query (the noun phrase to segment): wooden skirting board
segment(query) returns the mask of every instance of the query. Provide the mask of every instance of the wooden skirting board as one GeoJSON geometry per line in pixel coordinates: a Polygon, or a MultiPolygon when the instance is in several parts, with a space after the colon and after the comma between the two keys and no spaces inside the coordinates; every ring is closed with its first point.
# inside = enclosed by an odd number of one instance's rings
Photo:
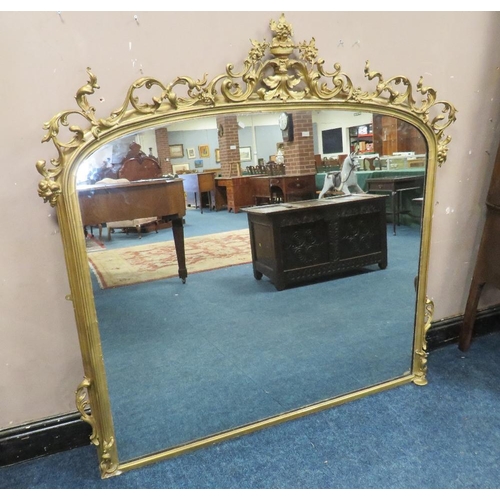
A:
{"type": "Polygon", "coordinates": [[[10,465],[32,459],[83,446],[90,444],[91,426],[79,418],[81,413],[75,412],[73,413],[50,418],[8,429],[0,430],[0,467],[10,465]]]}
{"type": "MultiPolygon", "coordinates": [[[[446,344],[457,343],[462,325],[464,316],[460,315],[455,317],[449,318],[432,323],[430,328],[427,333],[427,349],[431,351],[446,344]]],[[[476,321],[474,327],[474,337],[476,337],[495,332],[500,332],[500,305],[496,305],[477,312],[476,321]]]]}

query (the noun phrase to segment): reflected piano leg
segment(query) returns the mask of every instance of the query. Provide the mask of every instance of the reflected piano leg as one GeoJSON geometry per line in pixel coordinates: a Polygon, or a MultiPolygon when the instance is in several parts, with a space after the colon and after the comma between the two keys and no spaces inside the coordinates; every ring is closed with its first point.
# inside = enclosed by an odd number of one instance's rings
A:
{"type": "Polygon", "coordinates": [[[186,282],[187,274],[184,239],[183,219],[180,217],[172,219],[172,227],[175,246],[178,264],[178,274],[184,284],[186,282]]]}

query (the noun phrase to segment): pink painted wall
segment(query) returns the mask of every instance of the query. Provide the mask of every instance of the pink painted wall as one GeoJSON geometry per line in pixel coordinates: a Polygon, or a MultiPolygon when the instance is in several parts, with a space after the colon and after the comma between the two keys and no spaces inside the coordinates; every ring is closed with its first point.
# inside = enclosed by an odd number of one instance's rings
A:
{"type": "MultiPolygon", "coordinates": [[[[83,375],[71,302],[64,299],[69,290],[55,211],[37,196],[38,174],[34,166],[38,159],[50,160],[56,150],[42,143],[42,124],[59,111],[75,108],[74,94],[87,81],[86,66],[93,68],[101,88],[91,99],[101,117],[118,107],[130,83],[143,75],[154,76],[167,83],[179,75],[201,77],[207,72],[210,78],[224,71],[227,63],[240,64],[249,52],[250,40],[270,39],[269,20],[278,18],[280,12],[138,12],[139,24],[133,19],[134,12],[63,12],[61,16],[55,12],[2,12],[0,17],[2,118],[1,123],[3,181],[0,185],[0,203],[2,207],[2,255],[0,267],[0,340],[0,429],[75,410],[74,392],[83,375]]],[[[338,61],[358,86],[366,86],[363,70],[366,59],[387,78],[401,73],[416,84],[420,76],[438,91],[438,97],[452,102],[459,110],[457,121],[448,131],[452,137],[448,159],[437,175],[428,294],[435,302],[435,320],[463,314],[484,217],[484,201],[499,140],[500,96],[500,52],[498,48],[500,12],[287,12],[287,19],[292,23],[296,41],[315,39],[321,56],[332,66],[338,61]]],[[[488,289],[480,307],[500,303],[500,292],[488,289]]]]}

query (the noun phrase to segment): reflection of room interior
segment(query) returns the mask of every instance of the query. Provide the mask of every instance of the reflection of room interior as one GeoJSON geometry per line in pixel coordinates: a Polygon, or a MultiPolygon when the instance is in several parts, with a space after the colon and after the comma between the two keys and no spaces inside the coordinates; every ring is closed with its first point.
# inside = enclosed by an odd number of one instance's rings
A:
{"type": "MultiPolygon", "coordinates": [[[[157,223],[136,226],[143,234],[139,240],[131,224],[120,232],[118,223],[111,239],[87,238],[95,300],[108,374],[109,390],[122,461],[257,421],[366,386],[397,377],[410,370],[415,295],[413,281],[418,272],[420,240],[420,203],[413,212],[412,200],[422,196],[426,152],[424,140],[409,127],[393,119],[382,121],[369,114],[309,112],[304,121],[293,112],[293,140],[284,140],[278,113],[222,117],[175,124],[123,138],[96,152],[79,171],[79,193],[86,198],[82,206],[92,205],[92,191],[106,189],[114,193],[123,179],[144,189],[144,198],[149,200],[147,183],[183,184],[184,196],[182,211],[187,277],[186,285],[178,279],[173,236],[161,204],[133,203],[145,210],[140,217],[153,216],[164,230],[157,231],[157,223]],[[304,220],[279,236],[285,241],[282,262],[274,255],[272,261],[286,267],[269,269],[265,246],[276,238],[272,236],[258,240],[259,251],[252,257],[249,230],[249,211],[295,210],[303,204],[315,204],[327,172],[339,170],[345,157],[354,150],[359,161],[358,184],[367,192],[371,182],[416,180],[416,189],[407,190],[399,201],[397,238],[389,237],[395,218],[392,193],[374,187],[357,215],[349,208],[344,219],[337,220],[333,209],[311,222],[309,215],[287,215],[304,220]],[[151,394],[146,390],[123,397],[127,387],[136,379],[147,379],[156,396],[154,408],[150,406],[151,394]],[[164,425],[158,432],[137,433],[137,419],[120,415],[139,415],[145,427],[164,425]],[[334,321],[331,335],[325,336],[322,330],[326,305],[334,321]],[[357,315],[346,317],[342,312],[353,298],[361,306],[357,315]],[[146,361],[126,366],[129,348],[146,361]],[[344,362],[346,351],[356,358],[356,376],[344,362]],[[383,337],[367,339],[366,322],[370,322],[373,331],[384,332],[383,337]],[[300,259],[308,253],[320,260],[304,265],[300,259]],[[163,304],[154,314],[143,314],[152,304],[163,304]],[[340,250],[341,259],[329,262],[334,247],[340,250]],[[211,418],[191,422],[191,416],[210,414],[211,418]],[[205,241],[198,239],[218,234],[222,237],[205,241]],[[168,364],[162,351],[168,345],[168,364]],[[385,204],[374,203],[386,194],[385,204]],[[169,420],[160,418],[168,410],[169,420]],[[377,136],[377,122],[383,128],[377,136]],[[238,310],[237,324],[232,312],[238,310]],[[168,318],[167,329],[160,324],[168,318]]],[[[346,199],[331,192],[324,204],[333,205],[346,199]]],[[[98,224],[99,213],[88,226],[106,227],[107,219],[98,224]]]]}
{"type": "MultiPolygon", "coordinates": [[[[187,206],[218,211],[225,210],[236,213],[245,207],[263,204],[316,198],[323,186],[327,172],[339,171],[346,156],[354,151],[359,164],[356,173],[358,185],[365,191],[388,194],[387,214],[394,224],[408,223],[419,218],[422,204],[423,183],[426,161],[426,144],[416,127],[396,118],[369,113],[321,110],[288,113],[290,120],[280,127],[280,113],[261,113],[201,118],[173,124],[153,130],[144,131],[115,141],[93,154],[79,169],[78,182],[80,186],[110,179],[124,178],[130,180],[175,176],[180,176],[183,181],[187,206]],[[384,183],[372,181],[380,178],[392,180],[384,183]],[[407,177],[414,178],[408,188],[407,177]]],[[[144,223],[141,230],[150,228],[144,223]]],[[[129,223],[129,227],[138,227],[129,223]]]]}
{"type": "Polygon", "coordinates": [[[396,238],[387,238],[387,268],[381,270],[377,264],[338,274],[332,279],[318,279],[277,292],[272,282],[265,277],[260,280],[254,278],[249,247],[242,249],[240,232],[248,234],[247,214],[198,210],[193,207],[187,209],[184,228],[189,276],[184,286],[176,276],[162,279],[161,249],[172,242],[171,231],[148,232],[140,241],[132,235],[118,233],[88,254],[92,262],[92,277],[120,458],[126,460],[278,414],[401,375],[410,369],[415,293],[413,281],[418,269],[420,234],[418,226],[402,226],[396,238]],[[232,260],[215,269],[215,260],[224,249],[230,260],[246,251],[246,262],[232,260]],[[206,272],[195,272],[194,265],[199,265],[204,254],[207,262],[206,272]],[[353,300],[359,305],[356,314],[345,314],[353,300]],[[134,381],[146,381],[139,391],[129,391],[134,381]],[[223,236],[215,245],[210,238],[214,232],[223,236]],[[115,276],[109,276],[104,269],[107,264],[99,260],[110,260],[108,267],[115,276]],[[332,319],[325,330],[325,314],[332,319]],[[208,238],[205,247],[199,238],[208,238]]]}

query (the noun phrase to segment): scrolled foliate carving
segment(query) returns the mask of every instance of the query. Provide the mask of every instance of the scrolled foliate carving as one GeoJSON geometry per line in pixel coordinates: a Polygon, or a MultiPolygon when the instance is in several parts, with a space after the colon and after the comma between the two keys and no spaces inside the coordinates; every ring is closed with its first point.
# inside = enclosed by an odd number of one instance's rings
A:
{"type": "Polygon", "coordinates": [[[428,358],[426,336],[429,329],[431,327],[434,310],[434,302],[426,296],[424,319],[424,328],[423,337],[420,348],[415,351],[416,357],[415,377],[414,382],[417,385],[427,385],[427,356],[428,358]]]}
{"type": "MultiPolygon", "coordinates": [[[[92,384],[91,380],[86,376],[76,390],[76,406],[81,415],[81,419],[89,424],[92,430],[90,441],[94,446],[99,446],[101,442],[96,430],[97,426],[94,418],[92,415],[88,395],[88,391],[92,384]]],[[[114,452],[115,440],[112,435],[108,440],[104,439],[102,442],[101,459],[99,467],[104,478],[105,477],[115,475],[118,468],[118,464],[113,458],[115,454],[114,452]]]]}
{"type": "Polygon", "coordinates": [[[75,124],[71,124],[71,118],[76,115],[89,122],[91,128],[96,129],[95,110],[88,102],[87,95],[93,94],[95,90],[99,88],[96,77],[91,73],[89,68],[87,68],[89,79],[86,85],[82,86],[77,92],[75,98],[80,110],[76,110],[64,111],[57,114],[50,120],[43,124],[43,129],[48,131],[42,139],[42,143],[52,141],[58,153],[57,157],[50,160],[54,168],[46,168],[46,161],[40,160],[35,164],[38,171],[44,178],[38,185],[38,195],[43,198],[45,202],[49,202],[51,206],[55,206],[61,193],[61,187],[57,180],[65,165],[64,160],[64,155],[76,149],[85,143],[84,138],[85,130],[75,124]],[[71,139],[66,142],[59,137],[61,126],[68,129],[72,135],[71,139]]]}
{"type": "Polygon", "coordinates": [[[91,443],[97,446],[99,445],[99,438],[96,429],[95,420],[92,415],[90,411],[90,405],[88,397],[88,390],[91,385],[91,382],[89,378],[85,377],[78,387],[76,393],[76,405],[79,412],[82,420],[86,422],[91,426],[92,432],[90,438],[91,443]]]}
{"type": "Polygon", "coordinates": [[[118,469],[119,464],[113,460],[111,451],[115,444],[114,439],[112,436],[107,442],[106,439],[103,443],[103,448],[101,456],[100,467],[101,474],[103,478],[115,475],[118,469]]]}
{"type": "Polygon", "coordinates": [[[61,193],[61,185],[53,180],[55,178],[62,172],[60,167],[53,169],[47,169],[45,166],[47,162],[40,160],[35,164],[38,171],[44,178],[38,185],[38,195],[43,198],[44,202],[48,202],[54,207],[57,203],[58,198],[61,193]]]}
{"type": "MultiPolygon", "coordinates": [[[[86,422],[91,426],[92,432],[90,438],[91,443],[96,446],[100,446],[101,440],[97,432],[97,428],[95,420],[92,415],[88,395],[88,391],[92,384],[91,380],[86,376],[78,387],[76,393],[76,405],[82,420],[86,422]]],[[[115,447],[115,441],[113,435],[108,439],[102,440],[102,446],[100,460],[100,469],[103,477],[108,477],[117,474],[119,463],[113,458],[116,454],[115,447]]]]}
{"type": "Polygon", "coordinates": [[[415,99],[412,85],[408,78],[399,75],[384,81],[381,73],[369,70],[369,60],[365,66],[365,76],[370,80],[377,78],[378,82],[375,91],[358,94],[356,98],[362,103],[375,102],[381,102],[393,107],[408,110],[424,124],[430,126],[437,137],[438,148],[437,157],[438,166],[446,160],[448,147],[451,137],[444,134],[445,129],[456,120],[456,109],[450,102],[437,100],[437,92],[431,87],[424,87],[422,76],[417,83],[416,90],[422,97],[418,103],[415,99]],[[393,86],[403,86],[404,91],[399,91],[393,86]],[[436,110],[441,107],[441,114],[436,110]],[[384,93],[389,94],[384,97],[384,93]]]}
{"type": "Polygon", "coordinates": [[[302,101],[310,103],[349,103],[375,105],[402,112],[401,116],[411,116],[433,131],[437,140],[437,161],[440,166],[446,159],[450,137],[444,134],[446,128],[455,121],[456,109],[449,102],[437,100],[437,94],[433,88],[424,86],[421,77],[414,89],[409,79],[403,76],[396,76],[385,80],[380,72],[370,70],[368,61],[363,72],[369,81],[377,80],[375,90],[365,90],[354,86],[350,77],[343,72],[340,63],[333,64],[333,71],[326,68],[325,61],[319,57],[315,39],[298,43],[294,41],[292,27],[282,14],[278,21],[271,20],[269,26],[273,35],[271,42],[251,40],[251,48],[239,72],[234,65],[228,64],[224,73],[209,81],[206,75],[199,79],[183,76],[166,85],[154,78],[144,77],[137,80],[130,87],[121,106],[106,117],[96,119],[96,109],[87,100],[99,87],[96,76],[87,68],[88,82],[77,91],[75,99],[79,109],[61,112],[44,124],[43,128],[48,131],[41,142],[52,141],[58,152],[57,158],[50,160],[54,168],[47,169],[42,159],[37,164],[37,169],[44,178],[39,185],[39,195],[54,206],[60,195],[59,177],[65,166],[65,158],[76,149],[131,120],[142,116],[169,117],[188,109],[200,110],[231,104],[302,101]],[[142,88],[159,92],[148,102],[142,102],[135,92],[142,88]],[[60,139],[60,127],[67,128],[72,138],[66,142],[60,139]],[[82,118],[88,122],[88,128],[83,128],[71,122],[73,117],[82,118]]]}
{"type": "Polygon", "coordinates": [[[301,100],[307,98],[316,98],[322,100],[329,100],[340,94],[349,99],[355,92],[350,78],[342,72],[339,64],[334,65],[335,72],[329,73],[324,68],[324,60],[318,58],[318,51],[313,37],[310,42],[294,43],[292,37],[293,31],[283,14],[278,22],[270,20],[270,28],[275,34],[271,43],[252,41],[252,48],[244,64],[244,69],[239,73],[233,71],[233,65],[228,66],[227,76],[222,85],[222,93],[226,99],[232,102],[242,102],[254,94],[261,100],[268,101],[275,99],[286,101],[290,99],[295,100],[301,100]],[[334,87],[328,87],[325,82],[320,81],[321,77],[331,78],[334,87]],[[273,57],[267,60],[263,60],[268,49],[273,57]],[[243,90],[236,78],[241,79],[247,87],[243,90]],[[298,58],[290,57],[297,48],[299,54],[298,58]]]}

